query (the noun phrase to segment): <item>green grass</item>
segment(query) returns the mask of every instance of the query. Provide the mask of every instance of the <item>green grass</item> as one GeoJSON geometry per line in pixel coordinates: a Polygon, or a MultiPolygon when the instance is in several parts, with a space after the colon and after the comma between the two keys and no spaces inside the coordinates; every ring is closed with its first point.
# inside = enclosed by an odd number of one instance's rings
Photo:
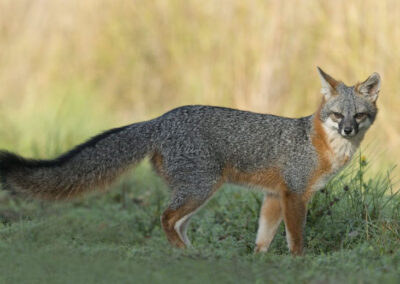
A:
{"type": "Polygon", "coordinates": [[[394,189],[388,174],[369,179],[364,177],[368,164],[361,159],[331,182],[325,190],[316,194],[309,207],[306,229],[306,255],[302,257],[291,257],[287,251],[284,229],[282,224],[268,254],[253,254],[258,214],[262,199],[261,192],[225,185],[208,204],[194,217],[188,232],[195,249],[179,250],[169,246],[160,226],[159,217],[168,202],[168,190],[163,182],[151,170],[147,162],[142,163],[133,173],[114,185],[112,190],[104,194],[97,194],[71,202],[54,204],[37,201],[30,201],[12,198],[3,192],[0,199],[0,283],[264,283],[268,282],[291,283],[377,283],[396,283],[400,276],[400,223],[400,198],[394,189]]]}

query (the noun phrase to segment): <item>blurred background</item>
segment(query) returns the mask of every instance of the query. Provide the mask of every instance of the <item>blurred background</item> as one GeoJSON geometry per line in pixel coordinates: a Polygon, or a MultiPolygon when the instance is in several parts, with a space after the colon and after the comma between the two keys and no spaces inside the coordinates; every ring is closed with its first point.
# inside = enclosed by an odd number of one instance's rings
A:
{"type": "Polygon", "coordinates": [[[375,70],[381,74],[383,83],[379,102],[380,112],[376,123],[367,135],[363,148],[375,171],[385,171],[397,163],[400,157],[400,52],[400,2],[364,0],[352,1],[315,1],[169,0],[142,1],[128,0],[18,0],[0,0],[0,147],[35,157],[51,157],[105,129],[155,117],[175,107],[187,104],[209,104],[295,117],[308,115],[315,111],[321,99],[319,79],[315,67],[321,66],[326,72],[348,84],[364,80],[375,70]]]}

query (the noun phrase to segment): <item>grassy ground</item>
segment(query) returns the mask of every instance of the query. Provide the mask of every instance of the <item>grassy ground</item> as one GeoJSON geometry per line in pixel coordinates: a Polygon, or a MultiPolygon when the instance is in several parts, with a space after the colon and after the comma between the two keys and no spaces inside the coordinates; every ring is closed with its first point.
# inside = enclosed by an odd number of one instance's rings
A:
{"type": "Polygon", "coordinates": [[[224,186],[202,211],[194,217],[188,233],[195,248],[184,251],[170,248],[160,226],[159,217],[168,200],[168,191],[164,183],[152,172],[148,163],[144,162],[133,173],[114,185],[112,190],[104,194],[97,194],[71,202],[55,204],[11,198],[3,192],[0,199],[0,283],[264,283],[270,281],[282,283],[375,283],[382,280],[386,283],[397,283],[400,276],[400,223],[400,197],[395,193],[389,175],[383,175],[372,180],[365,180],[364,175],[368,167],[367,162],[361,159],[329,184],[326,189],[316,195],[309,207],[306,232],[307,252],[305,257],[290,257],[287,252],[283,225],[279,230],[269,253],[260,255],[253,254],[258,212],[263,194],[234,186],[224,186]]]}

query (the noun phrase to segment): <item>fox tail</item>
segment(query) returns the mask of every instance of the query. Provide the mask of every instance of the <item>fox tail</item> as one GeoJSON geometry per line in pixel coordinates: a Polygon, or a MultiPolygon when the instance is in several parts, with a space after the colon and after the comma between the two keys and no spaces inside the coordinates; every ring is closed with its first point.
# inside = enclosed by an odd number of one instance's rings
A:
{"type": "Polygon", "coordinates": [[[41,160],[27,159],[13,153],[5,151],[0,151],[0,181],[4,189],[20,195],[53,200],[58,199],[68,199],[108,185],[124,172],[131,168],[152,150],[152,135],[153,131],[152,122],[148,121],[109,130],[90,139],[86,142],[77,146],[71,150],[52,160],[41,160]]]}

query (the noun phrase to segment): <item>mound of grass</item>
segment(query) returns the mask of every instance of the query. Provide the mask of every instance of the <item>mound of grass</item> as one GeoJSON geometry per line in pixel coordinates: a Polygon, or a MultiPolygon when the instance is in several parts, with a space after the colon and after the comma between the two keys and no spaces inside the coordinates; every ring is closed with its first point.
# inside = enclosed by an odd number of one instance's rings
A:
{"type": "Polygon", "coordinates": [[[151,171],[148,163],[144,162],[129,176],[117,184],[107,194],[98,194],[67,203],[51,203],[15,199],[3,194],[0,199],[0,283],[224,283],[258,283],[273,282],[328,283],[347,282],[352,283],[397,282],[400,271],[399,231],[400,227],[399,197],[388,174],[369,179],[364,176],[369,164],[360,157],[359,161],[329,183],[323,191],[316,194],[309,206],[306,229],[306,257],[291,257],[287,250],[283,225],[281,226],[269,252],[257,255],[253,253],[258,214],[262,200],[262,193],[230,185],[224,186],[208,204],[194,217],[188,233],[195,248],[186,250],[178,250],[169,246],[160,226],[159,217],[168,202],[168,190],[163,182],[151,171]]]}

